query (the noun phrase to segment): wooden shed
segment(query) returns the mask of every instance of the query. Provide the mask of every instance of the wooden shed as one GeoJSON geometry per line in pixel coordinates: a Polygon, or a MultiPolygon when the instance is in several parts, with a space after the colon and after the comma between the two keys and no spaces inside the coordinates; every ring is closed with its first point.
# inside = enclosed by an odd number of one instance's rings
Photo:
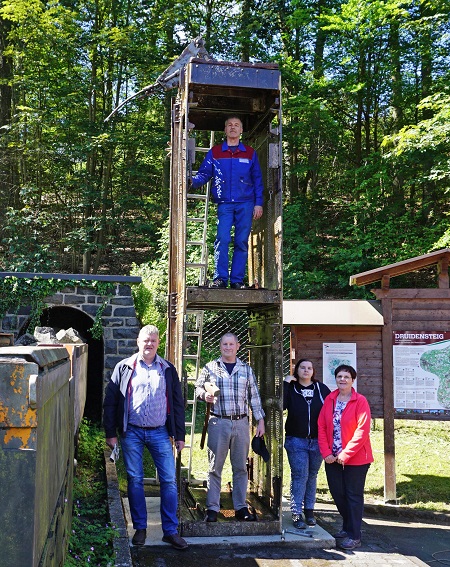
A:
{"type": "Polygon", "coordinates": [[[383,417],[382,343],[383,319],[381,312],[381,305],[379,301],[350,300],[283,300],[283,325],[289,325],[291,330],[290,337],[291,344],[290,355],[291,371],[297,360],[304,357],[310,358],[314,364],[317,376],[321,379],[324,375],[325,350],[329,344],[344,344],[353,345],[356,353],[356,366],[358,375],[357,384],[358,391],[367,397],[370,403],[373,417],[383,417]]]}
{"type": "Polygon", "coordinates": [[[395,475],[395,449],[394,418],[449,420],[450,416],[450,375],[447,370],[450,365],[450,295],[448,270],[450,257],[450,248],[434,252],[351,276],[349,285],[366,285],[381,281],[381,288],[371,289],[381,303],[384,325],[382,331],[382,358],[385,467],[385,501],[396,501],[395,475]],[[390,278],[436,265],[437,288],[390,288],[390,278]]]}
{"type": "Polygon", "coordinates": [[[291,327],[291,365],[302,356],[312,358],[320,377],[323,373],[324,347],[327,343],[346,343],[355,345],[355,358],[358,375],[357,388],[369,400],[373,417],[382,417],[384,421],[385,501],[396,502],[394,418],[449,420],[450,414],[450,303],[449,273],[450,249],[442,249],[434,252],[350,276],[350,285],[368,285],[380,281],[382,286],[371,290],[377,299],[372,301],[284,301],[283,322],[291,327]],[[391,278],[436,266],[436,288],[390,288],[391,278]]]}

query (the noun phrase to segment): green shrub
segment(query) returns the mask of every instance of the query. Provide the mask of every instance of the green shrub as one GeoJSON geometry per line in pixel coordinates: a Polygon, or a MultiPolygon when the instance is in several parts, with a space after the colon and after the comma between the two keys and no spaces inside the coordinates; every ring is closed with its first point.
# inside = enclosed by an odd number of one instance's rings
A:
{"type": "Polygon", "coordinates": [[[74,480],[73,493],[73,506],[72,529],[67,557],[63,567],[81,566],[93,566],[109,567],[114,565],[113,540],[117,531],[109,523],[105,469],[103,456],[104,434],[100,427],[83,420],[80,427],[77,458],[78,463],[74,480]]]}

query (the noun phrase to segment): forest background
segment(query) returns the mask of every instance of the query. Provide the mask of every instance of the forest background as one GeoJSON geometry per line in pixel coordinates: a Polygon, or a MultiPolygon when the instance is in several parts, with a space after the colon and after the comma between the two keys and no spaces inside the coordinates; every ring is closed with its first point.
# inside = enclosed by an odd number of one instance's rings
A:
{"type": "MultiPolygon", "coordinates": [[[[348,287],[349,275],[449,246],[450,127],[450,0],[350,0],[343,2],[336,0],[123,0],[11,0],[0,4],[0,268],[5,271],[134,274],[152,282],[155,296],[166,296],[169,181],[170,100],[174,91],[134,100],[106,124],[103,120],[120,101],[154,81],[192,39],[202,34],[207,51],[218,60],[278,62],[282,73],[283,105],[284,196],[284,298],[345,298],[372,297],[369,290],[348,287]]],[[[425,271],[396,279],[394,285],[435,286],[432,273],[425,271]]]]}

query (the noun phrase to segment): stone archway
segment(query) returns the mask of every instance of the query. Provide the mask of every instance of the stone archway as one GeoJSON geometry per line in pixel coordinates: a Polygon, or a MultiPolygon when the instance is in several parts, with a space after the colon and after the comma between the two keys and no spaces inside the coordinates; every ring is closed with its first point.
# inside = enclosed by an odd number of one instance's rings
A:
{"type": "Polygon", "coordinates": [[[92,337],[89,331],[93,323],[93,318],[79,309],[64,305],[65,306],[56,306],[45,309],[40,319],[41,326],[52,327],[57,332],[61,329],[74,328],[83,340],[88,346],[87,384],[86,401],[84,411],[84,417],[94,422],[100,422],[102,413],[104,361],[104,342],[103,338],[97,339],[92,337]]]}
{"type": "MultiPolygon", "coordinates": [[[[114,291],[102,315],[103,339],[93,339],[89,332],[99,307],[103,302],[104,298],[96,294],[93,289],[80,286],[68,287],[45,300],[47,306],[41,317],[41,324],[59,329],[73,327],[86,339],[89,346],[88,363],[91,367],[91,394],[88,386],[88,399],[86,403],[85,416],[89,410],[90,418],[97,421],[101,414],[101,405],[104,387],[117,363],[137,351],[136,340],[141,326],[136,315],[130,284],[142,282],[140,277],[75,275],[71,274],[6,273],[2,272],[0,277],[10,276],[19,277],[41,277],[45,279],[56,278],[67,280],[95,280],[108,281],[114,285],[114,291]],[[96,372],[99,376],[97,381],[95,376],[96,372]]],[[[15,339],[26,331],[29,319],[30,308],[20,308],[18,313],[7,313],[0,322],[0,331],[14,333],[15,339]]]]}

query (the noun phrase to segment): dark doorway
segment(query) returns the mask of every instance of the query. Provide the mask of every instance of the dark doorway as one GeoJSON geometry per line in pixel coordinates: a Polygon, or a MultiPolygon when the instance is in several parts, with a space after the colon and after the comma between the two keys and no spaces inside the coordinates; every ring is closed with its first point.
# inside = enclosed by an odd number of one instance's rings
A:
{"type": "Polygon", "coordinates": [[[42,314],[40,320],[41,325],[54,328],[56,333],[62,329],[74,328],[79,334],[88,347],[87,390],[86,402],[83,416],[93,422],[100,423],[102,414],[103,388],[104,350],[103,339],[94,339],[89,331],[93,323],[93,319],[82,311],[71,307],[62,306],[45,309],[42,314]]]}

